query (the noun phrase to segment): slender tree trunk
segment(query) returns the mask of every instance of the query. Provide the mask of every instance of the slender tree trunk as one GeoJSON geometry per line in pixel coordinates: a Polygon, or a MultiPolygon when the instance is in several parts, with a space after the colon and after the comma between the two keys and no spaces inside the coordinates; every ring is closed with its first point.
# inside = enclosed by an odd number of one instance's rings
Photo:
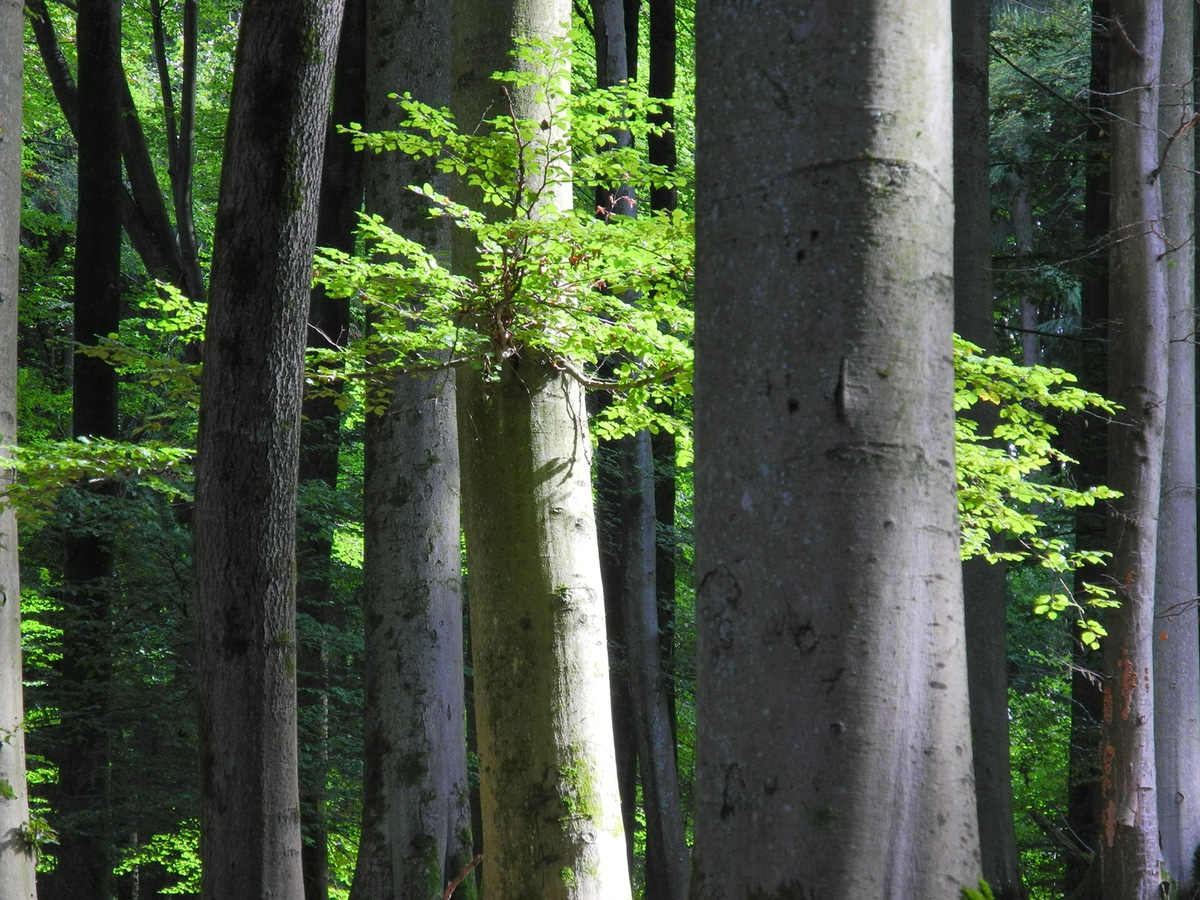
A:
{"type": "MultiPolygon", "coordinates": [[[[28,841],[29,814],[25,753],[17,524],[12,504],[0,505],[0,900],[33,900],[35,896],[35,855],[28,841]]],[[[23,75],[23,6],[20,0],[0,0],[0,447],[8,448],[16,442],[17,334],[20,217],[22,197],[21,135],[23,75]]],[[[11,472],[0,478],[0,488],[12,482],[11,472]]]]}
{"type": "MultiPolygon", "coordinates": [[[[1108,397],[1108,342],[1109,300],[1107,263],[1110,188],[1108,158],[1109,69],[1108,0],[1093,0],[1090,82],[1088,104],[1090,114],[1087,135],[1088,169],[1085,188],[1084,236],[1095,250],[1082,289],[1079,357],[1075,367],[1082,387],[1108,397]]],[[[1099,656],[1077,642],[1073,645],[1073,665],[1071,671],[1071,735],[1069,752],[1068,823],[1073,833],[1088,843],[1091,854],[1071,855],[1066,859],[1064,893],[1076,900],[1095,900],[1100,897],[1098,840],[1100,832],[1099,727],[1103,712],[1099,656]]],[[[1079,462],[1075,475],[1081,486],[1095,486],[1107,482],[1107,427],[1100,422],[1089,422],[1086,427],[1075,426],[1071,432],[1072,454],[1079,462]]],[[[1105,516],[1102,509],[1083,507],[1075,512],[1076,545],[1082,550],[1106,549],[1105,516]]],[[[1086,592],[1086,584],[1102,584],[1107,576],[1102,566],[1089,566],[1075,573],[1074,590],[1079,596],[1086,592]]]]}
{"type": "Polygon", "coordinates": [[[296,739],[295,511],[305,336],[325,124],[341,9],[340,0],[310,0],[285,7],[262,0],[249,0],[243,8],[217,218],[210,302],[206,327],[194,521],[199,686],[202,736],[201,799],[203,895],[207,900],[297,898],[303,896],[296,739]]]}
{"type": "MultiPolygon", "coordinates": [[[[352,896],[356,900],[428,900],[441,897],[444,886],[458,875],[473,854],[465,748],[459,483],[454,374],[448,371],[424,376],[399,376],[387,387],[391,394],[385,413],[368,415],[365,452],[365,547],[364,572],[367,689],[365,783],[362,836],[352,896]]],[[[423,102],[439,107],[449,102],[449,5],[373,0],[368,5],[368,70],[367,127],[374,131],[396,128],[400,116],[392,92],[408,91],[423,102]]],[[[444,182],[431,160],[417,161],[398,153],[368,159],[367,208],[394,228],[446,259],[449,255],[447,221],[429,217],[426,204],[408,191],[408,185],[444,182]]],[[[455,897],[473,897],[473,879],[458,887],[455,897]]]]}
{"type": "MultiPolygon", "coordinates": [[[[1007,595],[1004,565],[976,558],[963,564],[967,656],[976,797],[984,875],[998,900],[1017,900],[1024,896],[1014,826],[1010,767],[1006,630],[1007,595]]],[[[955,331],[990,352],[996,347],[991,282],[988,74],[989,5],[987,0],[952,0],[952,16],[955,74],[954,106],[955,244],[955,331]]],[[[981,425],[990,429],[997,423],[980,405],[981,425]]]]}
{"type": "Polygon", "coordinates": [[[697,136],[696,538],[698,665],[696,828],[693,897],[954,898],[981,875],[966,680],[961,572],[956,526],[951,365],[953,229],[950,3],[909,1],[810,3],[798,19],[793,3],[716,0],[697,21],[697,136]]]}
{"type": "MultiPolygon", "coordinates": [[[[604,615],[589,466],[591,454],[582,389],[576,381],[540,353],[528,348],[502,362],[493,381],[464,368],[458,379],[458,417],[462,472],[486,868],[483,877],[484,896],[505,900],[630,897],[630,888],[614,767],[604,615]]],[[[494,1],[453,4],[453,95],[456,117],[468,128],[503,100],[489,73],[510,68],[514,37],[563,37],[571,10],[566,0],[494,1]]],[[[517,116],[539,120],[549,112],[528,89],[511,97],[517,116]]],[[[469,266],[475,255],[472,247],[455,244],[455,266],[469,266]]],[[[564,183],[551,198],[560,208],[570,208],[570,185],[564,183]]]]}
{"type": "MultiPolygon", "coordinates": [[[[329,890],[329,828],[327,798],[330,769],[330,692],[335,677],[328,648],[329,633],[342,625],[333,580],[333,522],[321,503],[304,511],[297,534],[298,577],[297,610],[312,624],[308,634],[300,627],[298,680],[302,854],[306,900],[326,900],[329,890]]],[[[335,66],[332,108],[327,124],[316,234],[316,244],[353,252],[358,213],[363,205],[364,157],[355,150],[349,135],[338,133],[337,126],[363,121],[365,89],[365,3],[361,0],[347,0],[335,66]]],[[[341,414],[334,397],[306,395],[303,403],[299,481],[313,495],[330,498],[338,489],[341,414]]],[[[319,287],[313,291],[308,320],[307,342],[309,347],[344,347],[349,339],[349,301],[343,298],[329,299],[319,287]]]]}
{"type": "Polygon", "coordinates": [[[1157,136],[1160,56],[1163,24],[1161,0],[1113,0],[1110,21],[1113,106],[1110,283],[1110,391],[1123,409],[1109,435],[1109,484],[1124,496],[1113,502],[1109,519],[1110,575],[1121,605],[1106,618],[1104,708],[1100,765],[1102,812],[1100,852],[1104,898],[1148,900],[1157,895],[1160,882],[1153,718],[1153,606],[1165,404],[1167,396],[1167,342],[1166,245],[1162,238],[1157,136]]]}
{"type": "Polygon", "coordinates": [[[1195,226],[1194,130],[1189,127],[1194,110],[1194,4],[1188,0],[1171,0],[1165,4],[1159,123],[1165,165],[1162,170],[1163,232],[1171,249],[1166,276],[1169,307],[1168,385],[1164,429],[1164,454],[1158,534],[1154,636],[1154,727],[1159,827],[1164,868],[1179,883],[1191,878],[1193,854],[1200,843],[1200,629],[1194,600],[1197,594],[1196,431],[1195,382],[1195,252],[1192,238],[1195,226]]]}
{"type": "MultiPolygon", "coordinates": [[[[59,663],[63,689],[56,746],[58,781],[50,799],[60,822],[56,869],[41,891],[47,897],[107,896],[111,879],[113,841],[105,818],[108,805],[108,694],[111,672],[108,637],[112,567],[111,549],[99,504],[80,498],[64,539],[63,642],[73,650],[59,663]]],[[[88,0],[80,5],[77,27],[80,105],[78,124],[79,209],[76,229],[74,327],[77,347],[92,346],[119,327],[121,227],[118,202],[122,178],[120,150],[111,138],[121,128],[120,3],[116,0],[88,0]]],[[[72,436],[117,438],[117,382],[115,370],[105,361],[74,351],[72,436]]]]}

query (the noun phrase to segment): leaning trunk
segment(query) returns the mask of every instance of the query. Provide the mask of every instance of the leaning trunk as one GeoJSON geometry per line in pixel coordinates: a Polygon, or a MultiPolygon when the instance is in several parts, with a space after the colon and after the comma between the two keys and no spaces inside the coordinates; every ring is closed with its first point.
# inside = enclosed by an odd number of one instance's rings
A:
{"type": "Polygon", "coordinates": [[[201,717],[201,808],[203,895],[207,900],[302,897],[296,722],[295,512],[305,335],[326,113],[341,6],[339,0],[311,0],[286,8],[261,0],[248,0],[243,9],[217,219],[203,370],[194,519],[198,675],[201,717]]]}
{"type": "MultiPolygon", "coordinates": [[[[590,478],[591,451],[582,387],[550,358],[528,347],[498,363],[490,379],[473,369],[461,370],[457,383],[477,727],[486,869],[482,877],[485,896],[505,900],[630,897],[630,887],[614,768],[603,601],[590,478]]],[[[563,37],[571,8],[564,0],[483,1],[454,4],[454,110],[465,128],[503,108],[504,99],[489,74],[510,68],[514,37],[563,37]]],[[[529,88],[512,92],[513,110],[521,119],[546,120],[550,112],[529,88]]],[[[474,260],[473,247],[455,245],[455,267],[469,268],[474,260]]],[[[570,184],[561,184],[547,200],[569,209],[570,184]]]]}

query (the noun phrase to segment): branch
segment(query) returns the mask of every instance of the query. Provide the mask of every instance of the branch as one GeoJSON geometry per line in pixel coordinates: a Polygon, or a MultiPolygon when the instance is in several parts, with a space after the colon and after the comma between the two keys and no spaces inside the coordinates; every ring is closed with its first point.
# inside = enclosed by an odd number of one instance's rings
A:
{"type": "Polygon", "coordinates": [[[442,900],[450,900],[455,890],[467,877],[470,873],[483,859],[483,855],[481,854],[475,857],[446,888],[443,894],[442,900]]]}

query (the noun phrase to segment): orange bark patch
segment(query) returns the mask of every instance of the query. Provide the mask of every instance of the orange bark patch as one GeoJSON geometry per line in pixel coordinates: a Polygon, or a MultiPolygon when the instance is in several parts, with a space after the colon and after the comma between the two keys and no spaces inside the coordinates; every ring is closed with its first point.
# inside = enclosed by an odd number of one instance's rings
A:
{"type": "Polygon", "coordinates": [[[1116,817],[1116,807],[1114,801],[1109,801],[1105,808],[1103,816],[1103,827],[1105,838],[1108,848],[1112,848],[1114,844],[1116,817]]]}
{"type": "Polygon", "coordinates": [[[1135,667],[1128,657],[1128,650],[1124,650],[1122,657],[1117,663],[1120,680],[1121,694],[1121,721],[1127,721],[1132,710],[1132,700],[1137,688],[1137,680],[1135,667]]]}

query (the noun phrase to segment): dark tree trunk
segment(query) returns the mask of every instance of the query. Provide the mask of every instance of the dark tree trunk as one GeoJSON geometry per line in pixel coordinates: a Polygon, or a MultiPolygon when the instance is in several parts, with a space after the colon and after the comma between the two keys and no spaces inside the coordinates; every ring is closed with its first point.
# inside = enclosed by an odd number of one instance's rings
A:
{"type": "MultiPolygon", "coordinates": [[[[107,896],[111,880],[113,842],[105,814],[108,804],[108,694],[111,671],[108,640],[112,559],[101,499],[84,495],[78,498],[64,538],[63,641],[71,650],[61,660],[61,715],[55,742],[59,778],[51,797],[60,835],[56,870],[43,884],[43,897],[107,896]]],[[[111,138],[121,128],[120,0],[87,0],[80,4],[77,27],[80,102],[78,121],[79,210],[76,229],[74,331],[78,346],[92,346],[119,328],[121,227],[118,199],[122,190],[120,148],[111,138]]],[[[117,382],[115,370],[105,361],[76,350],[74,355],[72,432],[75,437],[117,438],[117,382]]]]}
{"type": "Polygon", "coordinates": [[[249,0],[243,8],[217,218],[211,292],[206,329],[194,521],[199,686],[202,736],[201,793],[203,895],[207,900],[297,898],[303,895],[297,766],[296,703],[295,517],[304,349],[326,116],[342,5],[339,0],[309,0],[284,7],[262,0],[249,0]]]}
{"type": "MultiPolygon", "coordinates": [[[[1099,896],[1098,842],[1100,829],[1099,768],[1097,762],[1102,701],[1098,655],[1077,642],[1073,645],[1074,661],[1071,674],[1071,728],[1067,819],[1072,831],[1087,843],[1092,855],[1071,854],[1066,859],[1064,893],[1078,900],[1096,900],[1099,896]]],[[[1099,251],[1107,246],[1109,227],[1109,187],[1107,125],[1109,71],[1108,0],[1093,0],[1089,102],[1090,120],[1087,136],[1089,167],[1086,182],[1085,237],[1099,251]]],[[[1105,253],[1099,252],[1084,279],[1082,296],[1080,356],[1075,366],[1083,388],[1108,396],[1107,331],[1109,316],[1108,279],[1105,253]]],[[[1075,427],[1070,434],[1073,457],[1080,461],[1075,474],[1082,488],[1105,483],[1107,468],[1107,428],[1099,422],[1089,422],[1086,428],[1075,427]]],[[[1076,539],[1079,549],[1100,550],[1107,548],[1103,509],[1083,507],[1076,511],[1076,539]]],[[[1102,567],[1089,567],[1075,573],[1075,593],[1083,595],[1086,583],[1102,584],[1106,576],[1102,567]]]]}
{"type": "MultiPolygon", "coordinates": [[[[975,791],[984,874],[998,900],[1019,900],[1023,895],[1013,816],[1009,748],[1006,613],[1007,592],[1004,566],[978,557],[964,563],[963,572],[969,693],[974,754],[975,791]]],[[[991,282],[988,128],[989,3],[985,0],[952,0],[955,79],[954,110],[955,232],[955,331],[988,351],[994,350],[995,337],[991,282]]],[[[989,429],[996,424],[993,416],[980,424],[989,429]]],[[[989,414],[979,405],[981,419],[989,414]]]]}
{"type": "MultiPolygon", "coordinates": [[[[299,704],[301,821],[303,838],[302,857],[306,900],[326,900],[329,887],[327,788],[329,774],[330,696],[331,677],[327,635],[341,624],[332,585],[333,524],[319,502],[305,510],[297,534],[298,580],[297,607],[311,626],[308,633],[299,628],[299,704]]],[[[354,149],[349,135],[338,133],[337,126],[362,121],[365,108],[365,0],[347,0],[334,75],[333,102],[327,129],[316,233],[316,244],[352,252],[363,191],[363,156],[354,149]]],[[[337,490],[341,415],[333,396],[305,396],[302,419],[299,483],[308,486],[310,497],[330,498],[337,490]]],[[[309,347],[345,347],[350,324],[348,300],[327,298],[322,290],[314,289],[309,310],[307,341],[309,347]]]]}

